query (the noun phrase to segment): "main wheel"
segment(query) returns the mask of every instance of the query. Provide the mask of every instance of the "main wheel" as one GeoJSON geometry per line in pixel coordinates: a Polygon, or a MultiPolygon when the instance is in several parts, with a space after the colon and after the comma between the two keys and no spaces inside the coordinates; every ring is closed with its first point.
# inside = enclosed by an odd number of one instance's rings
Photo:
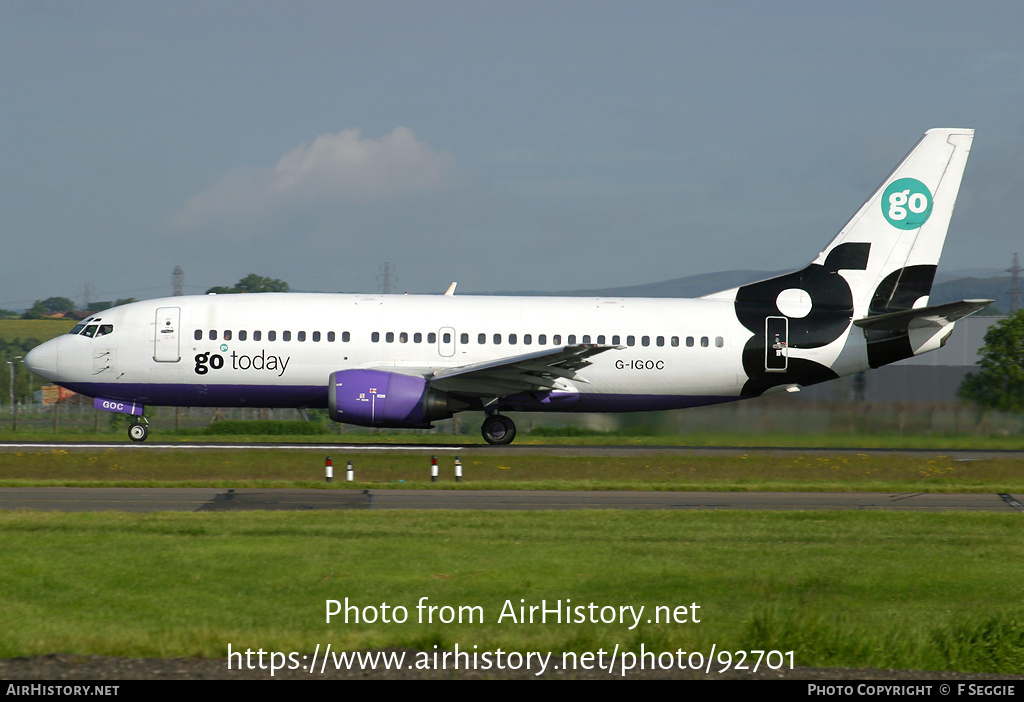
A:
{"type": "Polygon", "coordinates": [[[132,441],[139,442],[144,441],[148,435],[148,428],[145,424],[139,423],[134,423],[130,425],[128,432],[129,437],[132,441]]]}
{"type": "Polygon", "coordinates": [[[483,437],[489,444],[496,445],[503,445],[511,443],[516,435],[516,427],[513,421],[509,418],[505,416],[496,414],[487,416],[482,424],[481,431],[483,437]]]}

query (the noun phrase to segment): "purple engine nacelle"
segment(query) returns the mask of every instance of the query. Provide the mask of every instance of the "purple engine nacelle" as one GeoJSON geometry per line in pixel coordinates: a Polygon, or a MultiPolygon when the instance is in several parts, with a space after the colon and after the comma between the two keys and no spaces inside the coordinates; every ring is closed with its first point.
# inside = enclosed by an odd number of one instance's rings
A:
{"type": "Polygon", "coordinates": [[[428,387],[425,378],[377,370],[354,370],[335,371],[330,377],[328,404],[331,419],[338,422],[375,427],[406,428],[430,428],[430,421],[447,418],[453,414],[447,394],[428,387]]]}

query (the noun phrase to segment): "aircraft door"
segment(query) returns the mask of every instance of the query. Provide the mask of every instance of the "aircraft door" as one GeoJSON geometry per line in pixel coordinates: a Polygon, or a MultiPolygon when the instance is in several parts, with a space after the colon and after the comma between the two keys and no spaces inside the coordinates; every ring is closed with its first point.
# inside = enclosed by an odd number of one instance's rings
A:
{"type": "Polygon", "coordinates": [[[766,318],[765,349],[765,372],[786,372],[788,365],[788,317],[771,316],[766,318]]]}
{"type": "Polygon", "coordinates": [[[442,327],[438,333],[438,348],[440,356],[449,357],[454,356],[456,347],[455,330],[450,327],[442,327]]]}
{"type": "Polygon", "coordinates": [[[180,307],[161,307],[156,310],[154,345],[154,360],[158,362],[178,362],[180,358],[179,337],[180,307]]]}

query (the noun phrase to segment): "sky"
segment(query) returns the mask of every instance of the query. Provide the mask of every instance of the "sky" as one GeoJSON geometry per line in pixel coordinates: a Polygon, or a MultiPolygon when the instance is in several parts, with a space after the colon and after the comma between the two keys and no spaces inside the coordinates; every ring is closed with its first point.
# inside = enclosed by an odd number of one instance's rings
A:
{"type": "Polygon", "coordinates": [[[388,260],[399,292],[440,293],[457,280],[459,293],[618,287],[731,269],[779,270],[800,268],[815,257],[928,127],[968,127],[978,130],[939,271],[1007,268],[1024,241],[1024,2],[879,2],[487,1],[103,1],[0,0],[0,308],[19,310],[50,296],[98,300],[169,296],[175,266],[183,268],[186,294],[234,283],[250,273],[286,280],[293,290],[377,292],[388,260]]]}

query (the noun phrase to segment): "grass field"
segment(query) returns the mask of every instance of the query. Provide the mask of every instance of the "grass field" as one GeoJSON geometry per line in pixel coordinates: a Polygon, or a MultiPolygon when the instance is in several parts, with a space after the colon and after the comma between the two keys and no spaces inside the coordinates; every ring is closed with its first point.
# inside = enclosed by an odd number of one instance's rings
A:
{"type": "Polygon", "coordinates": [[[300,451],[238,449],[141,451],[128,447],[119,449],[76,450],[50,449],[0,452],[0,486],[126,486],[175,487],[219,485],[238,487],[317,487],[471,489],[770,490],[930,492],[1024,492],[1024,462],[1014,458],[959,459],[942,454],[859,453],[809,454],[778,454],[762,451],[720,453],[651,453],[647,455],[561,456],[518,455],[489,449],[472,449],[462,452],[464,481],[454,483],[454,456],[448,451],[439,457],[440,483],[430,483],[430,453],[365,453],[349,455],[334,453],[335,480],[329,485],[323,480],[326,451],[313,449],[300,451]],[[356,483],[344,483],[346,460],[353,460],[356,483]]]}
{"type": "Polygon", "coordinates": [[[52,320],[40,320],[4,319],[0,323],[0,340],[9,342],[18,339],[37,339],[40,343],[60,335],[66,333],[74,326],[75,322],[71,320],[58,319],[52,320]]]}
{"type": "Polygon", "coordinates": [[[791,651],[796,665],[1019,673],[1024,665],[1024,611],[1019,594],[1024,551],[1019,516],[986,514],[949,514],[694,512],[586,512],[487,513],[403,512],[123,514],[0,513],[3,606],[0,610],[0,657],[60,652],[148,657],[226,657],[227,647],[308,653],[331,642],[335,651],[400,646],[429,651],[434,647],[551,651],[639,650],[732,651],[759,649],[791,651]],[[566,606],[644,606],[641,622],[523,623],[500,615],[524,605],[566,606]],[[416,606],[424,596],[427,604],[463,612],[464,622],[419,621],[416,606]],[[347,599],[375,623],[338,616],[325,623],[326,601],[347,599]],[[658,607],[687,607],[686,623],[647,622],[658,607]],[[408,622],[380,622],[383,605],[407,608],[408,622]]]}
{"type": "MultiPolygon", "coordinates": [[[[306,653],[330,643],[334,650],[395,647],[549,652],[647,651],[792,651],[797,666],[865,667],[1012,673],[1024,670],[1024,606],[1020,594],[1024,548],[1019,515],[962,513],[577,511],[567,512],[331,511],[162,514],[0,512],[1,657],[59,653],[144,657],[226,657],[228,647],[306,653]],[[619,622],[523,623],[498,616],[522,606],[566,607],[570,604],[598,607],[644,606],[643,619],[632,628],[619,622]],[[420,622],[416,606],[422,599],[446,612],[480,613],[472,622],[420,622]],[[359,608],[361,621],[325,620],[326,601],[346,601],[359,608]],[[656,607],[684,607],[701,622],[647,622],[656,607]],[[407,608],[408,622],[379,622],[384,605],[407,608]]],[[[466,480],[458,488],[789,489],[1024,492],[1020,460],[1000,458],[964,462],[934,454],[778,455],[767,453],[569,457],[520,456],[484,449],[463,455],[466,480]]],[[[321,451],[246,450],[137,451],[129,449],[9,451],[0,453],[0,485],[112,485],[325,486],[321,451]]],[[[357,487],[453,488],[450,453],[440,456],[443,483],[428,483],[429,453],[357,456],[357,487]]],[[[343,487],[344,456],[334,455],[336,487],[343,487]]]]}

